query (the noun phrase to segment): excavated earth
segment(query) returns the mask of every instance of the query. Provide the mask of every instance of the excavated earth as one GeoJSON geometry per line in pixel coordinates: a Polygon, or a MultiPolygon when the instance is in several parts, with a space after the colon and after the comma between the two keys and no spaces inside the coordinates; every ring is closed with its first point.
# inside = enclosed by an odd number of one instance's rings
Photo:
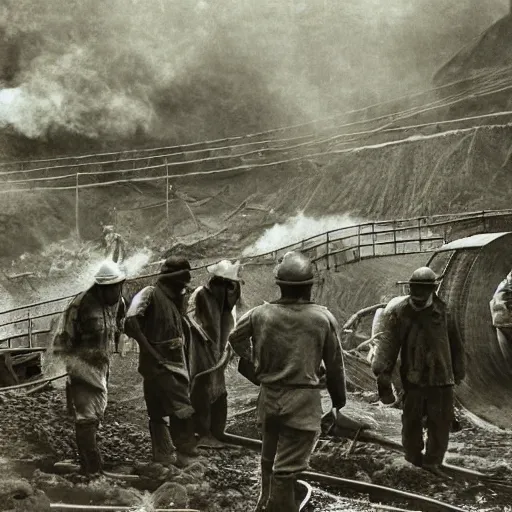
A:
{"type": "MultiPolygon", "coordinates": [[[[135,473],[142,475],[137,484],[106,478],[91,482],[77,475],[54,475],[53,462],[77,459],[72,420],[66,416],[64,391],[57,388],[29,396],[20,393],[2,394],[2,414],[0,418],[0,464],[2,471],[27,478],[35,489],[44,491],[51,500],[87,504],[128,505],[140,510],[151,510],[155,503],[194,508],[204,511],[241,511],[253,506],[258,492],[258,455],[244,448],[232,447],[222,450],[202,450],[201,460],[183,471],[171,465],[169,469],[149,465],[150,443],[140,378],[136,370],[137,356],[132,352],[114,359],[109,404],[99,438],[107,469],[116,473],[135,473]]],[[[474,483],[454,481],[447,482],[404,463],[399,454],[373,444],[358,442],[350,455],[351,440],[323,435],[312,458],[311,469],[424,494],[460,506],[467,510],[503,511],[510,502],[510,496],[474,483]]],[[[448,462],[470,468],[491,472],[512,482],[512,444],[509,433],[477,426],[463,418],[461,431],[452,434],[448,462]]],[[[235,368],[228,368],[230,406],[229,432],[259,439],[254,409],[258,389],[236,374],[235,368]]],[[[366,496],[357,495],[332,488],[315,489],[308,510],[373,510],[366,496]]],[[[385,413],[389,419],[388,435],[393,439],[399,431],[399,410],[383,410],[375,405],[376,395],[369,392],[351,392],[347,409],[348,414],[374,422],[385,413]]]]}
{"type": "MultiPolygon", "coordinates": [[[[116,473],[136,473],[143,476],[135,483],[105,477],[91,483],[76,475],[55,475],[54,462],[66,460],[76,461],[77,456],[71,419],[66,416],[63,383],[57,383],[54,389],[29,396],[22,393],[0,395],[2,411],[0,418],[0,469],[3,474],[27,478],[34,489],[43,490],[51,501],[90,504],[130,505],[136,510],[151,510],[155,503],[178,506],[189,506],[204,511],[241,511],[254,504],[258,491],[258,455],[249,450],[235,447],[223,450],[204,450],[200,461],[185,471],[172,466],[169,470],[149,465],[150,443],[140,377],[136,371],[137,355],[128,351],[123,356],[114,355],[109,404],[100,434],[100,441],[107,468],[116,473]]],[[[311,462],[312,469],[419,493],[461,506],[466,510],[505,511],[511,495],[472,482],[444,481],[404,463],[401,454],[369,443],[358,442],[349,455],[350,439],[334,438],[323,435],[311,462]]],[[[394,283],[425,261],[426,255],[365,261],[346,268],[314,289],[316,299],[331,308],[342,323],[358,308],[379,302],[387,295],[396,293],[394,283]]],[[[512,483],[512,444],[510,432],[475,423],[461,415],[462,431],[452,433],[448,462],[467,468],[490,472],[512,483]]],[[[237,374],[235,366],[227,370],[230,408],[229,432],[255,438],[259,436],[254,410],[258,389],[237,374]]],[[[368,421],[379,433],[396,442],[400,440],[400,411],[376,406],[377,397],[373,391],[360,392],[352,387],[346,411],[351,417],[368,421]]],[[[273,300],[276,291],[272,284],[272,265],[254,265],[244,269],[245,283],[241,313],[265,300],[273,300]]],[[[367,496],[316,486],[308,510],[373,510],[367,496]]],[[[204,280],[204,274],[195,273],[194,285],[204,280]]],[[[129,287],[130,295],[147,281],[129,287]]],[[[378,502],[383,497],[371,496],[372,501],[378,502]]],[[[18,510],[37,509],[25,506],[18,510]]]]}

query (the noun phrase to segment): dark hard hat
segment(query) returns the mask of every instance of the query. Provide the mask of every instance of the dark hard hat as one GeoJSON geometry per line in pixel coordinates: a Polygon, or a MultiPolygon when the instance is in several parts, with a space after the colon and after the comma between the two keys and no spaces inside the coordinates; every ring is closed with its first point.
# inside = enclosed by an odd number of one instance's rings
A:
{"type": "Polygon", "coordinates": [[[186,283],[190,282],[191,278],[191,272],[190,274],[191,267],[189,262],[186,258],[180,257],[172,256],[167,258],[163,264],[160,273],[174,279],[177,282],[186,283]]]}
{"type": "Polygon", "coordinates": [[[276,270],[276,283],[284,285],[308,285],[313,284],[314,280],[313,264],[310,259],[299,252],[291,251],[284,255],[282,260],[276,270]]]}
{"type": "Polygon", "coordinates": [[[425,285],[436,286],[438,282],[438,278],[437,277],[433,270],[428,267],[420,267],[413,272],[407,284],[418,285],[425,285]]]}

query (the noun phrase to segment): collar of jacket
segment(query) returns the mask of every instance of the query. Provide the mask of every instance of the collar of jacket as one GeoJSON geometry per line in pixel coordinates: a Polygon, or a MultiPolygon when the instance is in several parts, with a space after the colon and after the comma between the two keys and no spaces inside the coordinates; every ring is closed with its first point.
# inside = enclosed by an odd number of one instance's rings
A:
{"type": "Polygon", "coordinates": [[[434,311],[438,312],[442,312],[445,308],[445,304],[443,300],[439,298],[439,297],[435,292],[431,298],[428,302],[427,305],[422,308],[418,308],[414,305],[410,299],[410,296],[408,296],[407,304],[410,306],[413,311],[418,312],[423,311],[429,308],[433,308],[434,311]]]}
{"type": "Polygon", "coordinates": [[[270,303],[275,304],[288,305],[303,304],[314,304],[314,302],[310,300],[300,299],[295,299],[281,298],[277,300],[270,303]]]}

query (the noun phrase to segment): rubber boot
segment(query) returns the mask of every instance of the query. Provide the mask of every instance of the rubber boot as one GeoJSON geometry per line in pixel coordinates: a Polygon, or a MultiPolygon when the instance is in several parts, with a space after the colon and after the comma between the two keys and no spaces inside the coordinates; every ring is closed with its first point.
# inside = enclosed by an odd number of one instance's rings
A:
{"type": "Polygon", "coordinates": [[[176,454],[177,458],[176,465],[181,468],[186,467],[196,461],[200,454],[197,449],[197,441],[195,435],[195,428],[194,421],[192,417],[180,419],[175,416],[169,416],[169,431],[175,446],[176,446],[176,454]]]}
{"type": "Polygon", "coordinates": [[[267,505],[266,512],[299,512],[299,508],[295,500],[295,475],[278,476],[274,475],[271,481],[270,497],[267,505]]]}
{"type": "Polygon", "coordinates": [[[227,398],[227,394],[224,394],[216,400],[211,406],[211,432],[214,437],[219,440],[223,441],[227,421],[228,407],[227,398]]]}
{"type": "Polygon", "coordinates": [[[156,421],[149,421],[149,427],[152,445],[152,458],[153,462],[168,465],[175,462],[174,449],[168,427],[165,423],[156,421]]]}
{"type": "Polygon", "coordinates": [[[74,418],[75,416],[75,411],[72,394],[71,385],[69,382],[66,382],[65,390],[66,396],[66,407],[68,416],[74,418]]]}
{"type": "Polygon", "coordinates": [[[261,461],[261,486],[260,495],[254,512],[263,512],[267,510],[267,503],[269,499],[272,475],[272,469],[273,463],[268,461],[261,461]]]}
{"type": "Polygon", "coordinates": [[[94,475],[101,474],[103,465],[100,452],[97,445],[97,430],[99,425],[99,421],[89,421],[85,422],[80,422],[76,423],[76,439],[82,473],[89,476],[94,475]]]}

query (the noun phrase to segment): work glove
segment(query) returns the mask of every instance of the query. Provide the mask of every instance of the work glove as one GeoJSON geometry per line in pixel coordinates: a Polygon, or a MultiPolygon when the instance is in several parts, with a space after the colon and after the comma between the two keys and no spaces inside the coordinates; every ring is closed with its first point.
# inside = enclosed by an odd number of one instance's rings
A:
{"type": "Polygon", "coordinates": [[[377,384],[378,392],[380,400],[383,404],[388,405],[392,404],[396,401],[391,384],[391,375],[387,373],[381,373],[377,378],[377,384]]]}

